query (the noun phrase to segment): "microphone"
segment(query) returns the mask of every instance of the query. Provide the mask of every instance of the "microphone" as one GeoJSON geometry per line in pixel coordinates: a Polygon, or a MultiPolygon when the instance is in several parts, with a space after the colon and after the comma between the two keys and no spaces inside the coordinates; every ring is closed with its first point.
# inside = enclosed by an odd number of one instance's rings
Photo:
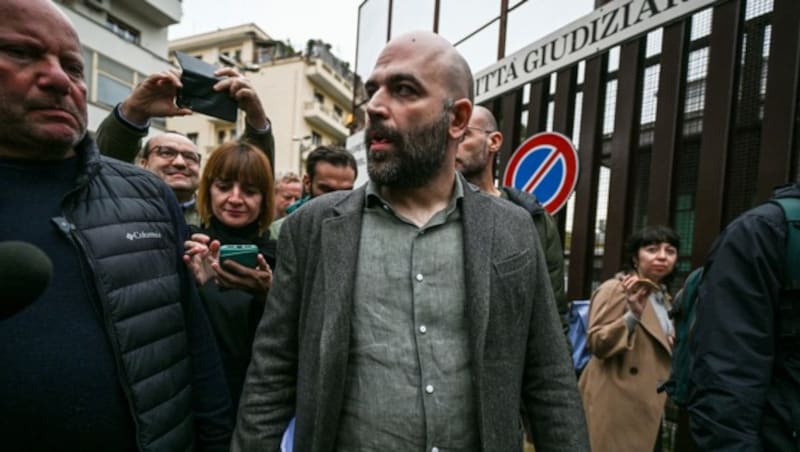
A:
{"type": "Polygon", "coordinates": [[[53,264],[49,257],[38,247],[30,243],[19,241],[5,241],[0,243],[0,300],[0,321],[15,314],[31,303],[42,294],[49,284],[53,275],[53,264]]]}

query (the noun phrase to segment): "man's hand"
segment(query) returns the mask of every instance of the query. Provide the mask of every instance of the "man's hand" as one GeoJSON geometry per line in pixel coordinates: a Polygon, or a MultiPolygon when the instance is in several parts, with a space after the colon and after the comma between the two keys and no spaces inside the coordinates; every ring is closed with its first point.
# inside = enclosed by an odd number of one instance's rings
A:
{"type": "Polygon", "coordinates": [[[123,117],[134,124],[144,126],[153,117],[163,117],[184,116],[192,114],[192,109],[178,107],[175,103],[177,91],[182,86],[178,72],[173,68],[150,76],[136,86],[131,93],[120,105],[120,112],[123,117]]]}
{"type": "Polygon", "coordinates": [[[270,124],[264,111],[263,106],[252,84],[248,79],[244,77],[234,68],[227,67],[216,70],[215,76],[225,76],[226,78],[216,83],[213,88],[216,91],[227,91],[230,97],[238,103],[239,108],[245,112],[246,116],[246,122],[253,128],[257,130],[263,130],[268,128],[270,124]]]}

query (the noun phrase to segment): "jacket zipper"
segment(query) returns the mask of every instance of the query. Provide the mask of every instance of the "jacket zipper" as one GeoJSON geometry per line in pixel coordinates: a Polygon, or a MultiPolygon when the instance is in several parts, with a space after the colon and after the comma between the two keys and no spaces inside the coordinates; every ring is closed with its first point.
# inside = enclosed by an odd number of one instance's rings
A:
{"type": "MultiPolygon", "coordinates": [[[[64,234],[79,253],[83,259],[80,269],[84,285],[87,287],[91,303],[102,320],[104,328],[112,349],[117,370],[117,378],[125,395],[129,411],[135,427],[135,440],[138,451],[144,450],[141,442],[139,421],[132,405],[132,393],[128,382],[124,381],[122,374],[125,370],[119,347],[112,334],[113,323],[105,306],[107,301],[105,294],[101,294],[99,281],[87,274],[88,269],[92,276],[96,274],[94,263],[86,251],[86,246],[81,237],[77,232],[75,225],[68,218],[66,212],[62,211],[63,216],[51,219],[64,234]],[[92,286],[89,281],[94,282],[92,286]]],[[[77,189],[67,195],[73,194],[77,189]]]]}

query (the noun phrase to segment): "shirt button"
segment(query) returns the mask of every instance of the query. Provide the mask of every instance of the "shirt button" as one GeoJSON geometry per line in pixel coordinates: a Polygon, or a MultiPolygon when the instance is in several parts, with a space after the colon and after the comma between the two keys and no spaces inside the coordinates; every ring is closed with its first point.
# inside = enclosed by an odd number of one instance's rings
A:
{"type": "Polygon", "coordinates": [[[431,450],[431,452],[439,452],[439,448],[437,447],[433,447],[431,450]]]}
{"type": "Polygon", "coordinates": [[[425,334],[427,330],[427,329],[425,325],[421,325],[419,328],[419,332],[423,334],[425,334]]]}
{"type": "Polygon", "coordinates": [[[426,393],[431,394],[434,392],[434,388],[433,385],[427,385],[425,389],[426,393]]]}
{"type": "Polygon", "coordinates": [[[416,275],[415,279],[420,282],[423,281],[423,275],[420,273],[416,275]]]}
{"type": "Polygon", "coordinates": [[[389,206],[385,204],[382,205],[383,209],[388,211],[389,210],[389,206]]]}

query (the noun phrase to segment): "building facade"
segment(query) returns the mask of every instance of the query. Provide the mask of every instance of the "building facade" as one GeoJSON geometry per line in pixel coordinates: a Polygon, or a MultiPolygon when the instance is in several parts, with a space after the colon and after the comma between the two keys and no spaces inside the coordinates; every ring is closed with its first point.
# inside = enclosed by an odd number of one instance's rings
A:
{"type": "MultiPolygon", "coordinates": [[[[152,73],[159,72],[169,67],[167,26],[180,22],[182,14],[182,0],[56,0],[58,5],[74,24],[80,37],[85,64],[85,75],[88,91],[89,130],[94,131],[115,105],[125,98],[136,84],[152,73]]],[[[151,133],[156,133],[165,128],[164,120],[154,120],[151,133]]]]}
{"type": "Polygon", "coordinates": [[[540,131],[557,131],[571,138],[579,152],[580,170],[575,192],[567,207],[557,214],[569,263],[567,287],[570,299],[588,298],[595,285],[622,268],[624,238],[645,224],[668,224],[682,236],[677,280],[702,262],[721,229],[742,212],[767,198],[773,186],[798,179],[798,82],[800,78],[800,3],[796,0],[599,0],[580,15],[542,28],[534,26],[537,15],[555,19],[570,2],[541,0],[483,2],[444,0],[412,0],[424,19],[413,24],[404,10],[412,5],[396,0],[367,0],[360,8],[357,72],[367,74],[383,42],[373,40],[378,27],[386,40],[398,29],[425,28],[442,33],[460,48],[473,67],[479,102],[494,111],[507,138],[495,169],[501,176],[514,149],[525,139],[540,131]],[[473,28],[461,38],[446,30],[455,15],[472,18],[473,28]],[[528,41],[519,46],[519,27],[528,26],[528,41]]]}
{"type": "MultiPolygon", "coordinates": [[[[352,120],[353,73],[346,62],[341,61],[330,52],[330,46],[320,41],[309,41],[304,49],[297,51],[283,42],[275,40],[253,23],[238,26],[178,39],[170,42],[170,49],[185,52],[212,64],[236,66],[252,82],[272,123],[276,146],[275,173],[289,172],[302,173],[306,154],[316,146],[322,144],[343,145],[350,132],[348,125],[352,120]]],[[[167,119],[170,129],[181,131],[195,141],[202,152],[207,153],[223,142],[232,139],[243,129],[243,117],[235,124],[201,115],[167,119]]]]}

